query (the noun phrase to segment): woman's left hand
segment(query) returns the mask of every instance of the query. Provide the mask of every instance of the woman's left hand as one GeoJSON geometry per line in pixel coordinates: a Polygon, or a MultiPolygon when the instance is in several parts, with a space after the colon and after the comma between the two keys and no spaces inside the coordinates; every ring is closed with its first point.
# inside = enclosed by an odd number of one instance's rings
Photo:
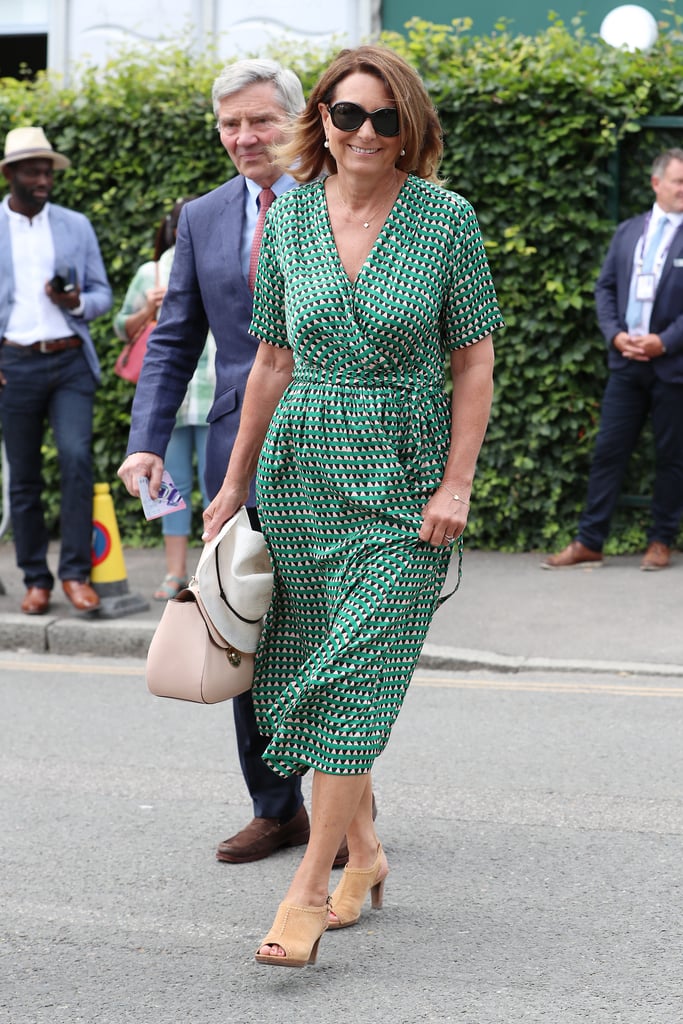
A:
{"type": "Polygon", "coordinates": [[[464,530],[467,522],[468,506],[465,496],[460,496],[465,500],[456,500],[442,484],[432,496],[424,507],[423,512],[423,523],[418,535],[419,539],[435,547],[451,544],[460,537],[464,530]]]}

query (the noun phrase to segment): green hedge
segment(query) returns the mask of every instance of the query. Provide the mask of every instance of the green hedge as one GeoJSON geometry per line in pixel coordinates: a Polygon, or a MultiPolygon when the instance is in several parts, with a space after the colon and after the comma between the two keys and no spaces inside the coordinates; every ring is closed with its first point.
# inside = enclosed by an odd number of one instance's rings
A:
{"type": "MultiPolygon", "coordinates": [[[[595,322],[593,286],[618,214],[619,219],[652,203],[648,169],[655,152],[683,141],[683,130],[645,127],[648,118],[683,114],[683,52],[679,21],[673,17],[650,54],[617,51],[584,32],[578,18],[570,27],[551,17],[548,29],[533,37],[511,35],[503,22],[491,36],[472,37],[467,18],[440,27],[414,18],[403,35],[385,34],[384,41],[407,57],[421,73],[439,110],[445,133],[444,173],[450,185],[473,202],[479,217],[507,327],[497,338],[496,396],[490,427],[481,455],[468,532],[470,545],[512,551],[556,548],[573,536],[582,501],[605,375],[605,348],[595,322]]],[[[73,158],[72,168],[57,175],[53,199],[87,213],[97,231],[118,307],[136,265],[150,256],[155,226],[177,196],[208,191],[232,174],[232,166],[219,143],[210,106],[211,83],[222,62],[210,54],[198,59],[180,44],[157,52],[124,51],[104,69],[83,69],[77,87],[61,88],[42,76],[34,83],[0,80],[0,135],[18,124],[43,123],[53,145],[73,158]]],[[[149,543],[157,538],[115,476],[125,449],[132,389],[111,373],[118,347],[108,315],[91,327],[105,369],[95,421],[97,478],[111,483],[120,527],[125,543],[149,543]]],[[[619,508],[607,552],[614,553],[642,548],[648,512],[632,500],[619,508]]],[[[624,488],[628,495],[647,497],[652,487],[651,439],[645,435],[624,488]]],[[[329,60],[330,53],[297,50],[273,52],[298,72],[307,90],[329,60]]],[[[54,450],[49,440],[46,445],[47,491],[59,494],[54,450]]],[[[56,496],[48,509],[54,524],[58,505],[56,496]]]]}

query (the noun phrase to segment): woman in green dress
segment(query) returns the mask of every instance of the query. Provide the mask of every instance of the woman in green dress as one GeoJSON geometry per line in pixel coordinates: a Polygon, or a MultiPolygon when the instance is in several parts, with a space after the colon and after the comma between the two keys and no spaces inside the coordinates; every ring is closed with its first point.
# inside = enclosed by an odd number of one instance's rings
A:
{"type": "Polygon", "coordinates": [[[272,928],[257,951],[257,961],[283,967],[314,963],[322,931],[356,924],[367,894],[380,907],[388,864],[374,828],[370,769],[388,741],[439,599],[453,547],[465,528],[476,463],[487,425],[493,389],[493,330],[503,326],[475,213],[465,198],[444,189],[436,177],[442,150],[440,123],[422,82],[408,63],[388,49],[371,46],[342,51],[317,83],[283,153],[301,187],[281,197],[269,210],[261,248],[251,331],[261,342],[246,390],[239,433],[222,488],[205,513],[205,540],[210,540],[244,501],[257,466],[257,503],[274,568],[274,593],[257,656],[253,693],[258,723],[271,740],[263,759],[284,775],[313,769],[311,838],[272,928]],[[344,833],[348,837],[349,861],[336,891],[328,898],[330,868],[344,833]],[[446,395],[444,365],[448,354],[453,383],[452,400],[446,395]]]}

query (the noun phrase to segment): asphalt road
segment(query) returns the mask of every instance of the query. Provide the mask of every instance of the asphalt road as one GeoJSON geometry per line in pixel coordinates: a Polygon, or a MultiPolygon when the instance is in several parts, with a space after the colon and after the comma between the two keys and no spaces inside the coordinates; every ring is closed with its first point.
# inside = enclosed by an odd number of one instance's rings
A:
{"type": "Polygon", "coordinates": [[[0,1019],[15,1024],[252,1024],[458,1023],[469,1024],[612,1024],[675,1024],[683,1015],[681,882],[683,853],[683,687],[680,677],[616,675],[418,671],[391,740],[374,773],[380,832],[391,866],[382,911],[365,910],[359,926],[323,936],[317,965],[301,971],[261,967],[252,960],[299,857],[294,849],[252,865],[230,866],[214,861],[215,845],[250,817],[237,761],[229,705],[201,707],[153,698],[145,691],[143,661],[65,657],[0,652],[0,852],[0,1019]]]}

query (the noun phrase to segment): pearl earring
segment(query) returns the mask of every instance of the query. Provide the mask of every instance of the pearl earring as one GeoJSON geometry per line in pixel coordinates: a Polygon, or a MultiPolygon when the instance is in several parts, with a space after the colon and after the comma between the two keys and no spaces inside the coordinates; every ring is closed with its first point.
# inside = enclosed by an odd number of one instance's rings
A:
{"type": "Polygon", "coordinates": [[[405,156],[406,152],[404,148],[402,148],[400,152],[400,156],[403,157],[405,156]]]}
{"type": "Polygon", "coordinates": [[[324,144],[324,148],[329,149],[329,141],[326,139],[325,138],[324,144]]]}

